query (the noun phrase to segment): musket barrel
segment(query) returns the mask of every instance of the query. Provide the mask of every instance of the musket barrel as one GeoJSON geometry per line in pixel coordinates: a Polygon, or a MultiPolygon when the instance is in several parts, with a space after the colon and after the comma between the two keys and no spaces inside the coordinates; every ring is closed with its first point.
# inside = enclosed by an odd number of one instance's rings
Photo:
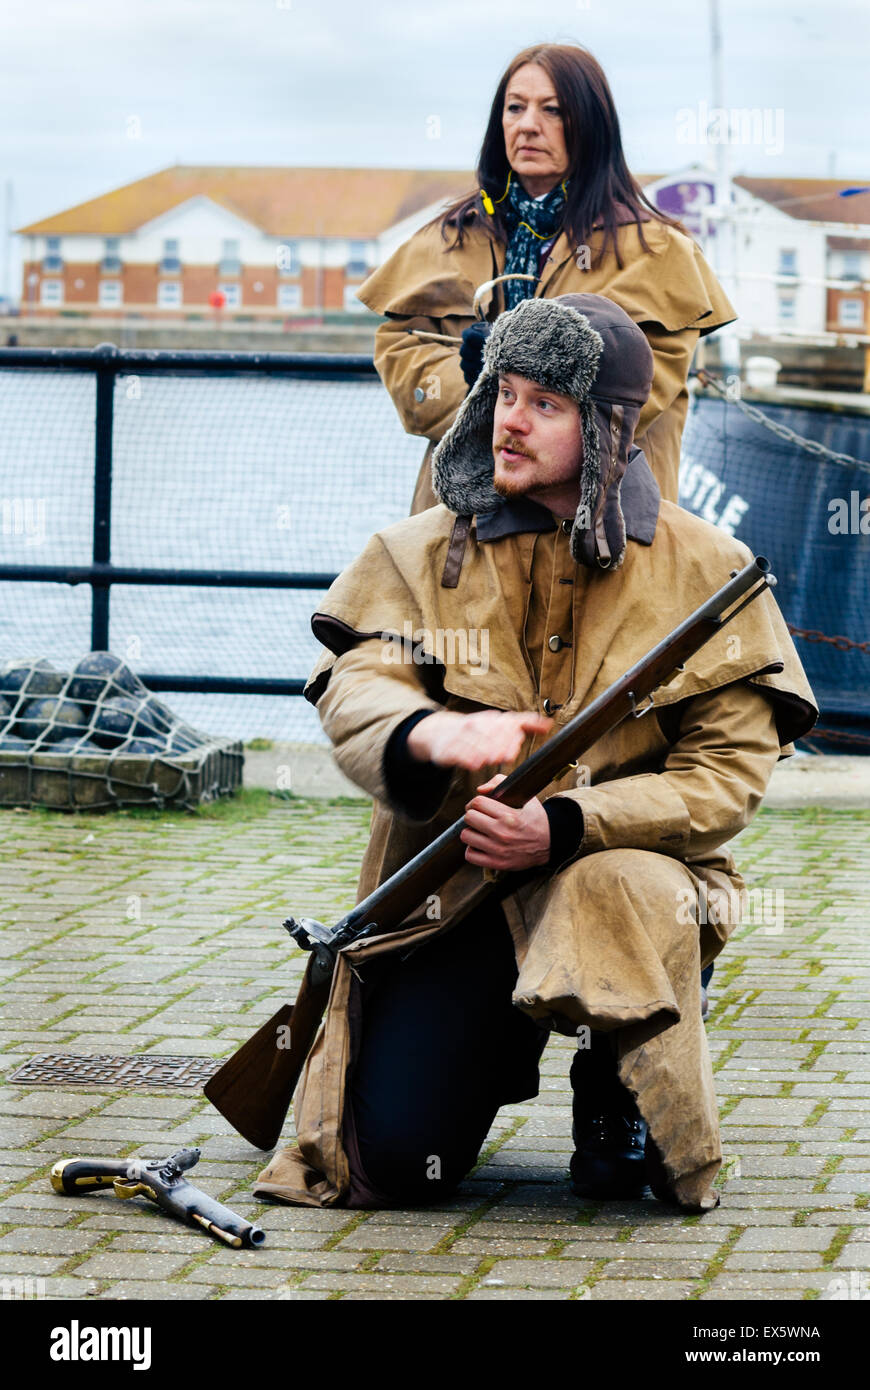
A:
{"type": "MultiPolygon", "coordinates": [[[[668,675],[704,645],[729,619],[721,615],[757,585],[747,602],[774,583],[767,558],[760,556],[751,561],[624,674],[529,757],[489,794],[495,800],[519,806],[546,787],[565,766],[633,712],[636,703],[664,682],[668,675]]],[[[466,822],[462,816],[355,907],[334,929],[337,948],[357,936],[359,928],[371,923],[386,932],[395,926],[464,861],[464,845],[460,837],[466,822]],[[413,884],[412,903],[402,891],[413,884]]]]}

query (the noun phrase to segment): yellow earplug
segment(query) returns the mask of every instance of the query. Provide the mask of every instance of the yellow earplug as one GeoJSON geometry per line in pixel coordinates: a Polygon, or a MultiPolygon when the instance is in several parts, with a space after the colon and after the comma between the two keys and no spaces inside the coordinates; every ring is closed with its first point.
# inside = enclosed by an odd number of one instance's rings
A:
{"type": "Polygon", "coordinates": [[[489,195],[485,190],[481,190],[482,200],[484,208],[488,215],[492,216],[494,213],[494,205],[489,195]]]}

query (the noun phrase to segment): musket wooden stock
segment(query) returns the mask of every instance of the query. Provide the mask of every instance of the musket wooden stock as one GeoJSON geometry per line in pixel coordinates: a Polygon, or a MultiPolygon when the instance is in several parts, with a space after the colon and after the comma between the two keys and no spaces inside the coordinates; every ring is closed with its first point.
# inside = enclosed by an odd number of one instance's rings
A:
{"type": "MultiPolygon", "coordinates": [[[[602,737],[631,715],[641,718],[653,705],[639,706],[747,604],[776,582],[766,558],[757,557],[596,699],[519,766],[489,794],[494,800],[519,807],[538,794],[602,737]]],[[[331,983],[311,956],[295,1005],[284,1005],[205,1085],[204,1094],[243,1136],[258,1147],[268,1149],[277,1144],[296,1085],[326,1008],[331,983]]],[[[465,847],[460,837],[465,824],[463,816],[341,919],[333,933],[336,952],[364,934],[391,932],[465,864],[465,847]]]]}

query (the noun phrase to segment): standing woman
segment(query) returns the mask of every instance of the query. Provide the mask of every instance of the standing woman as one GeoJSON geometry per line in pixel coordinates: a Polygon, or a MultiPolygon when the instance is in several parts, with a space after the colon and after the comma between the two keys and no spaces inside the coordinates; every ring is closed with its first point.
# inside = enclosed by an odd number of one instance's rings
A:
{"type": "Polygon", "coordinates": [[[387,317],[375,336],[375,364],[407,432],[430,440],[411,507],[414,513],[434,504],[429,459],[482,367],[483,342],[490,328],[474,319],[473,300],[477,287],[504,274],[527,274],[535,278],[503,281],[480,300],[488,321],[529,295],[551,298],[578,291],[604,295],[622,307],[643,330],[655,357],[653,388],[635,433],[666,499],[676,501],[681,437],[688,405],[687,376],[697,340],[737,316],[700,251],[679,223],[661,213],[647,200],[625,164],[618,118],[606,77],[593,55],[578,45],[537,45],[516,55],[497,87],[476,173],[479,186],[410,238],[362,286],[357,297],[373,311],[387,317]],[[461,343],[432,339],[431,334],[461,339],[461,343]]]}

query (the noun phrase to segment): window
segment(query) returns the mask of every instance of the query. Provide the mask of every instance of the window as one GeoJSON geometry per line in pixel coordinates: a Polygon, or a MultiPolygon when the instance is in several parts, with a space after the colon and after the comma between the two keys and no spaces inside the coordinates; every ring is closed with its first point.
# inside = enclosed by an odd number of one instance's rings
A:
{"type": "Polygon", "coordinates": [[[180,281],[161,281],[158,285],[158,292],[157,303],[159,307],[166,308],[180,307],[182,301],[181,286],[180,281]]]}
{"type": "Polygon", "coordinates": [[[298,285],[286,284],[278,285],[278,307],[284,310],[289,310],[301,307],[301,287],[298,285]]]}
{"type": "Polygon", "coordinates": [[[104,240],[104,254],[101,268],[104,273],[116,273],[121,270],[120,241],[120,236],[106,236],[104,240]]]}
{"type": "Polygon", "coordinates": [[[779,263],[778,274],[781,276],[796,276],[798,272],[797,267],[797,249],[780,249],[779,254],[779,263]]]}
{"type": "Polygon", "coordinates": [[[122,302],[122,286],[120,281],[116,280],[102,280],[99,285],[99,305],[106,307],[119,306],[122,302]]]}
{"type": "Polygon", "coordinates": [[[855,298],[841,298],[839,302],[838,322],[840,326],[862,328],[864,325],[865,313],[863,299],[855,298]]]}
{"type": "Polygon", "coordinates": [[[286,276],[298,276],[300,272],[300,265],[299,248],[297,242],[285,240],[276,247],[276,263],[280,274],[286,276]]]}
{"type": "Polygon", "coordinates": [[[863,266],[864,256],[862,252],[858,250],[843,251],[842,266],[842,278],[859,280],[863,279],[863,266]]]}
{"type": "Polygon", "coordinates": [[[787,292],[779,294],[778,303],[779,320],[783,322],[790,322],[794,321],[796,314],[796,294],[787,292]]]}
{"type": "Polygon", "coordinates": [[[366,308],[357,297],[356,292],[357,287],[352,285],[347,285],[344,289],[344,310],[355,312],[362,311],[366,308]]]}
{"type": "Polygon", "coordinates": [[[361,277],[366,275],[368,267],[367,261],[368,255],[366,241],[352,240],[350,244],[349,256],[345,272],[349,276],[361,277]]]}
{"type": "Polygon", "coordinates": [[[41,304],[48,306],[55,306],[63,303],[63,281],[56,279],[44,279],[41,285],[41,304]]]}
{"type": "Polygon", "coordinates": [[[165,238],[163,244],[163,253],[161,263],[161,271],[168,273],[179,273],[181,266],[179,252],[179,240],[175,238],[165,238]]]}
{"type": "Polygon", "coordinates": [[[61,253],[61,238],[57,236],[46,237],[46,249],[43,261],[43,272],[58,272],[64,267],[61,253]]]}
{"type": "Polygon", "coordinates": [[[240,306],[241,302],[241,289],[238,283],[223,283],[218,286],[219,291],[225,296],[225,308],[235,308],[240,306]]]}
{"type": "Polygon", "coordinates": [[[238,239],[223,239],[219,270],[221,275],[231,276],[240,274],[241,270],[240,253],[240,243],[238,239]]]}

